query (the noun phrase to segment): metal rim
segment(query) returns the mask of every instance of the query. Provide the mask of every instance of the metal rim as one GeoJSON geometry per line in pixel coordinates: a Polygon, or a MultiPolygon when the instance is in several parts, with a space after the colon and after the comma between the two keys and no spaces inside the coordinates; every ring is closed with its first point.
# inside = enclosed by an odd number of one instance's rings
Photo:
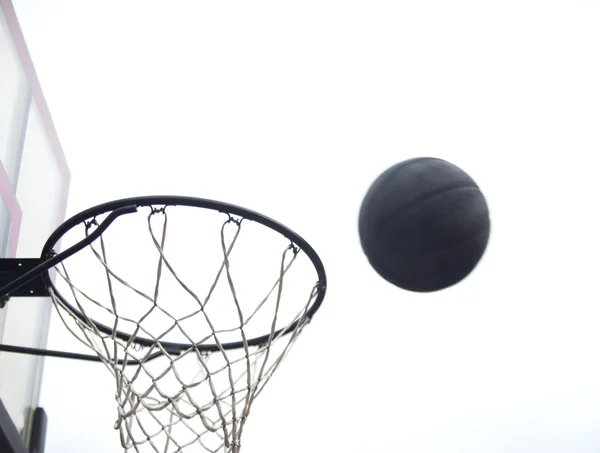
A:
{"type": "MultiPolygon", "coordinates": [[[[45,244],[42,251],[42,259],[49,259],[54,253],[54,249],[62,237],[73,228],[99,215],[109,213],[117,209],[127,207],[178,206],[186,206],[212,210],[241,217],[246,220],[254,221],[283,235],[303,251],[310,259],[317,273],[318,279],[318,294],[303,319],[299,319],[289,326],[282,328],[275,332],[274,336],[290,333],[296,328],[299,322],[309,321],[322,304],[326,290],[326,274],[322,261],[310,244],[295,232],[278,222],[257,212],[235,205],[208,199],[180,196],[146,196],[121,199],[101,204],[83,211],[67,220],[52,233],[45,244]]],[[[271,333],[248,340],[245,344],[241,341],[218,344],[196,344],[195,347],[200,351],[217,351],[222,348],[226,350],[242,348],[246,344],[251,347],[266,344],[269,340],[271,333]]],[[[165,350],[174,352],[186,350],[195,345],[187,343],[181,343],[158,341],[143,337],[135,336],[132,341],[142,346],[151,346],[159,343],[165,350]]],[[[50,276],[50,269],[43,274],[47,285],[52,288],[54,293],[71,312],[82,321],[87,322],[83,314],[69,303],[56,288],[50,276]]],[[[113,329],[101,323],[91,320],[101,332],[112,335],[113,329]]],[[[115,336],[124,341],[129,341],[133,335],[120,331],[116,331],[115,336]]]]}

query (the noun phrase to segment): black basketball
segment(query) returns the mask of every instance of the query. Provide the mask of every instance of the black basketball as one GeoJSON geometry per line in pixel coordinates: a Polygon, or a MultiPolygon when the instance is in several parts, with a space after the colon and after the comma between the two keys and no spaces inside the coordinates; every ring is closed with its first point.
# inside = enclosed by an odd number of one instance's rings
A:
{"type": "Polygon", "coordinates": [[[476,267],[486,249],[490,233],[490,221],[487,203],[484,196],[473,179],[458,167],[441,159],[424,157],[408,160],[391,167],[377,178],[368,191],[361,206],[359,217],[359,235],[363,250],[372,266],[381,277],[403,289],[420,292],[430,292],[444,289],[461,281],[476,267]]]}

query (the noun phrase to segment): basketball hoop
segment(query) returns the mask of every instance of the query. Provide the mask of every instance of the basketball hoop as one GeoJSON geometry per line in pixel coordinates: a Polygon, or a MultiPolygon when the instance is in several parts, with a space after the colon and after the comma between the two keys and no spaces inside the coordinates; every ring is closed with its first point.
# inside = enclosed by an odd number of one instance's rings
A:
{"type": "Polygon", "coordinates": [[[325,294],[326,278],[322,262],[311,246],[293,231],[260,214],[232,205],[205,199],[169,196],[155,196],[118,200],[89,209],[68,220],[51,235],[42,252],[42,264],[27,270],[19,283],[2,287],[3,294],[27,295],[22,283],[39,272],[62,321],[78,340],[93,350],[115,378],[118,415],[115,425],[125,451],[239,453],[243,429],[253,403],[321,304],[325,294]],[[59,254],[54,252],[59,242],[65,251],[59,254]]]}

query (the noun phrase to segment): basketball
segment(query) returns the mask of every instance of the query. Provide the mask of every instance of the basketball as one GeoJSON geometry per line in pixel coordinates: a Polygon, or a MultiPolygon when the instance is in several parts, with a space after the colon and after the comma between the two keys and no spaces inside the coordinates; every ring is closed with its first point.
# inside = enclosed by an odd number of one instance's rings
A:
{"type": "Polygon", "coordinates": [[[448,162],[437,158],[424,157],[411,159],[392,166],[377,178],[366,193],[359,212],[359,235],[362,248],[372,267],[382,278],[403,289],[418,292],[432,292],[447,288],[461,281],[470,274],[480,261],[486,249],[490,233],[490,222],[488,206],[485,198],[475,181],[460,168],[448,162]]]}

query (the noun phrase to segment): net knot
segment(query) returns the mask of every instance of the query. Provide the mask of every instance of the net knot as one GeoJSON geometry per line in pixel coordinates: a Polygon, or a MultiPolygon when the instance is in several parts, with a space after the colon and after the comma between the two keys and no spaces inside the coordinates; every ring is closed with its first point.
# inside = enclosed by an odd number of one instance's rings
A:
{"type": "Polygon", "coordinates": [[[233,223],[239,227],[241,225],[243,218],[234,216],[232,214],[228,213],[227,212],[228,220],[224,223],[233,223]]]}

